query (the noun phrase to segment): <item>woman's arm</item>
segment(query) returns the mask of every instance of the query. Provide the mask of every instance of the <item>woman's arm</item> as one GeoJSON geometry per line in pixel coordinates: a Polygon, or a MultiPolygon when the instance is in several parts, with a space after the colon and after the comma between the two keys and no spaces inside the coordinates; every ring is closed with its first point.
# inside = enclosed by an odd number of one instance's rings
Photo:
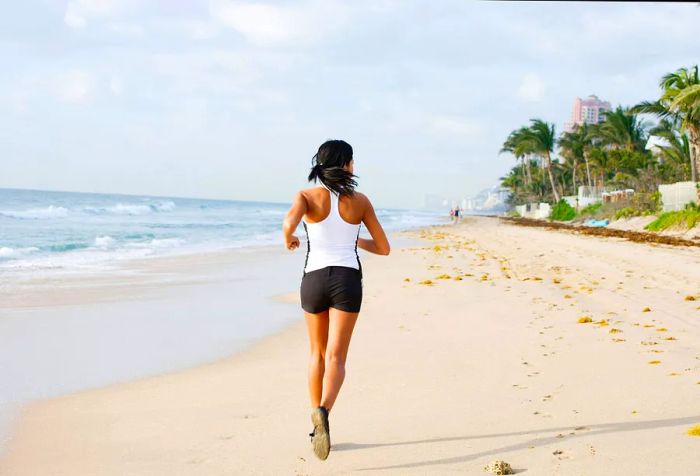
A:
{"type": "Polygon", "coordinates": [[[366,201],[364,214],[362,220],[373,239],[358,238],[358,247],[372,253],[388,256],[390,252],[390,244],[382,227],[377,218],[372,205],[368,198],[364,197],[366,201]]]}
{"type": "Polygon", "coordinates": [[[285,241],[285,247],[289,250],[293,250],[299,247],[299,239],[293,234],[307,210],[307,202],[302,192],[300,191],[295,196],[292,204],[284,220],[282,229],[285,241]]]}

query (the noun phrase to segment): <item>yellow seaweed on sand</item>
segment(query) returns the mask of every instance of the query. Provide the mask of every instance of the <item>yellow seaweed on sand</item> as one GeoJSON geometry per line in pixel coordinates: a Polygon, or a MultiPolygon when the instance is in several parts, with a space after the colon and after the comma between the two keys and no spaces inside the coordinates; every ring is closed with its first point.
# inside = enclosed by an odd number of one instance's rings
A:
{"type": "Polygon", "coordinates": [[[700,424],[692,427],[687,431],[687,434],[690,436],[700,436],[700,424]]]}
{"type": "Polygon", "coordinates": [[[411,279],[407,277],[407,278],[404,279],[404,282],[410,282],[411,280],[411,279]]]}
{"type": "Polygon", "coordinates": [[[666,328],[663,327],[655,329],[659,332],[666,332],[669,330],[666,328]]]}
{"type": "Polygon", "coordinates": [[[641,311],[644,312],[650,312],[651,310],[651,308],[647,307],[646,307],[641,311]]]}
{"type": "Polygon", "coordinates": [[[432,285],[434,284],[431,280],[427,279],[426,280],[420,281],[418,284],[431,286],[432,285]]]}
{"type": "Polygon", "coordinates": [[[657,365],[655,364],[659,364],[662,362],[658,360],[651,360],[653,361],[649,361],[648,364],[657,365]]]}
{"type": "Polygon", "coordinates": [[[442,274],[438,276],[437,275],[436,279],[451,279],[451,276],[447,274],[442,274]]]}
{"type": "Polygon", "coordinates": [[[579,323],[588,323],[592,322],[592,318],[588,316],[582,316],[576,321],[579,323]]]}
{"type": "Polygon", "coordinates": [[[684,300],[687,301],[694,301],[696,300],[695,296],[689,295],[687,296],[685,296],[684,300]]]}
{"type": "Polygon", "coordinates": [[[621,329],[613,328],[612,327],[609,331],[610,335],[611,334],[621,333],[622,331],[621,329]]]}

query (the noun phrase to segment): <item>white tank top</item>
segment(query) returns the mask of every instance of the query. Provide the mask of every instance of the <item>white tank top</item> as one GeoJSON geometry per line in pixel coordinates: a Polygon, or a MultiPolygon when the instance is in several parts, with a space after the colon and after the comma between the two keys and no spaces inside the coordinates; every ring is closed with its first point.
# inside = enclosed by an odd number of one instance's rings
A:
{"type": "Polygon", "coordinates": [[[339,215],[339,196],[324,185],[330,196],[330,212],[324,220],[314,223],[303,222],[307,237],[307,255],[304,269],[305,273],[331,266],[342,266],[361,270],[359,256],[357,252],[357,242],[361,225],[348,223],[339,215]]]}

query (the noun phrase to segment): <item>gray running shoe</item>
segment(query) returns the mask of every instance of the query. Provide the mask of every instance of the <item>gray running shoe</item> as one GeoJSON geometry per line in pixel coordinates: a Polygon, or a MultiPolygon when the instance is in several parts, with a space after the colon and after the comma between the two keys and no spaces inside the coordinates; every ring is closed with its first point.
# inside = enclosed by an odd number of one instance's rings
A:
{"type": "Polygon", "coordinates": [[[330,450],[330,437],[328,417],[328,411],[323,407],[319,407],[312,411],[311,418],[315,430],[310,435],[315,455],[322,460],[326,460],[330,450]]]}

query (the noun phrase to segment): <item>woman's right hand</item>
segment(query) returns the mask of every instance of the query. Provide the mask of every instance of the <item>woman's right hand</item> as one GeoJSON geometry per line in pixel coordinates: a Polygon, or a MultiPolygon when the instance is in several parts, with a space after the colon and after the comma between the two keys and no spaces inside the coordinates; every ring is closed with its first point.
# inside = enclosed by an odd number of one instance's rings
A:
{"type": "Polygon", "coordinates": [[[289,250],[294,250],[298,248],[300,244],[300,242],[297,236],[293,235],[292,235],[286,239],[286,248],[289,250]]]}
{"type": "Polygon", "coordinates": [[[298,237],[293,234],[298,226],[307,209],[307,203],[303,193],[300,191],[295,196],[291,207],[287,213],[283,223],[282,229],[285,241],[285,245],[288,250],[294,250],[298,248],[300,243],[298,237]]]}

